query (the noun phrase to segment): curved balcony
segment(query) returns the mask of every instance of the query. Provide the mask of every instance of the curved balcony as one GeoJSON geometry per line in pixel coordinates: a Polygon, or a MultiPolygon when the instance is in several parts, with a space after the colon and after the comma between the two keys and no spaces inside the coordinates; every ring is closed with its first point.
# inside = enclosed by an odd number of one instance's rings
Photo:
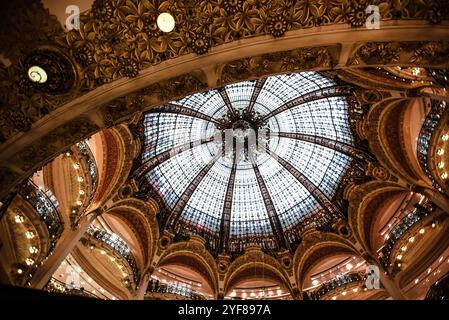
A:
{"type": "Polygon", "coordinates": [[[431,286],[429,290],[426,295],[425,300],[449,300],[449,273],[448,273],[431,286]]]}
{"type": "Polygon", "coordinates": [[[90,226],[87,231],[87,234],[99,241],[111,249],[117,254],[121,257],[127,262],[133,273],[134,281],[137,284],[140,280],[140,272],[137,265],[136,261],[127,244],[120,238],[116,235],[108,232],[104,230],[96,228],[97,227],[90,226]]]}
{"type": "Polygon", "coordinates": [[[88,180],[85,182],[86,188],[86,195],[83,200],[81,205],[72,212],[71,219],[72,225],[76,225],[82,215],[87,209],[90,205],[93,199],[96,190],[98,186],[98,170],[94,156],[89,146],[85,141],[80,141],[72,150],[73,154],[81,160],[80,165],[84,168],[83,172],[88,172],[84,177],[88,180]]]}
{"type": "Polygon", "coordinates": [[[181,299],[196,300],[207,300],[204,296],[194,291],[187,287],[178,285],[174,283],[162,283],[158,280],[150,279],[148,284],[147,291],[147,296],[152,296],[155,294],[171,294],[177,296],[181,299]]]}
{"type": "Polygon", "coordinates": [[[419,163],[421,167],[430,179],[433,185],[441,191],[442,189],[435,176],[434,176],[429,168],[429,155],[430,147],[432,143],[433,139],[433,135],[437,127],[439,127],[442,116],[446,110],[446,102],[432,101],[432,105],[431,110],[428,114],[425,119],[418,137],[417,146],[417,154],[419,163]]]}
{"type": "Polygon", "coordinates": [[[82,289],[72,288],[68,288],[65,283],[61,282],[54,278],[51,278],[47,285],[42,289],[48,292],[55,293],[63,294],[72,295],[89,298],[97,299],[101,299],[94,294],[90,292],[86,291],[82,289]]]}
{"type": "Polygon", "coordinates": [[[19,188],[18,193],[25,200],[34,208],[46,226],[49,236],[50,245],[48,254],[52,252],[63,230],[63,223],[58,207],[58,203],[51,191],[44,191],[41,189],[30,180],[19,188]]]}
{"type": "Polygon", "coordinates": [[[340,288],[344,288],[350,284],[357,283],[365,282],[366,278],[366,274],[359,272],[355,272],[341,275],[324,283],[314,291],[308,294],[310,299],[315,300],[319,300],[330,292],[336,290],[340,288]]]}
{"type": "Polygon", "coordinates": [[[423,205],[415,204],[415,210],[406,215],[391,231],[388,235],[388,239],[386,240],[384,245],[381,249],[380,253],[380,262],[387,271],[391,265],[391,256],[394,248],[398,241],[411,229],[420,221],[431,214],[433,212],[434,208],[433,204],[429,203],[424,203],[423,205]]]}

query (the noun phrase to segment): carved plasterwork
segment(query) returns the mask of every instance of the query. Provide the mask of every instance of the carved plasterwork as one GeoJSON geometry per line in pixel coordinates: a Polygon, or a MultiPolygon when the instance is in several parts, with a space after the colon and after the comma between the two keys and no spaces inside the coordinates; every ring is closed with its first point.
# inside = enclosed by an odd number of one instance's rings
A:
{"type": "Polygon", "coordinates": [[[144,269],[146,269],[151,261],[154,254],[155,254],[157,245],[159,238],[159,230],[156,218],[157,208],[151,204],[137,199],[125,199],[127,200],[118,201],[110,208],[106,212],[117,216],[125,220],[134,232],[136,237],[140,239],[139,244],[142,251],[144,263],[144,269]]]}
{"type": "Polygon", "coordinates": [[[365,43],[359,46],[353,55],[348,61],[348,65],[385,65],[394,64],[399,65],[403,64],[438,65],[447,65],[449,58],[449,42],[442,41],[434,42],[430,41],[428,42],[371,42],[365,43]]]}
{"type": "Polygon", "coordinates": [[[353,244],[342,236],[334,233],[322,232],[318,232],[314,231],[306,234],[303,238],[303,240],[296,250],[293,260],[293,267],[296,281],[301,285],[303,276],[318,260],[332,254],[335,248],[339,248],[339,250],[355,254],[359,254],[359,253],[353,244]],[[319,257],[310,260],[308,256],[316,250],[320,248],[324,248],[329,247],[334,249],[325,250],[319,253],[319,257]]]}
{"type": "Polygon", "coordinates": [[[193,270],[200,272],[207,281],[214,292],[218,292],[218,271],[216,261],[201,242],[192,240],[169,244],[167,249],[163,253],[159,261],[158,266],[171,263],[189,266],[193,263],[198,263],[203,267],[199,268],[193,267],[193,270]]]}
{"type": "Polygon", "coordinates": [[[275,275],[277,275],[278,280],[280,280],[286,285],[287,285],[290,291],[292,290],[293,284],[290,283],[288,276],[279,261],[273,257],[264,253],[259,249],[255,249],[253,250],[247,250],[244,255],[240,256],[235,260],[232,263],[229,267],[224,280],[224,293],[228,289],[230,284],[233,283],[233,279],[240,273],[247,269],[252,269],[256,268],[270,270],[275,275]]]}
{"type": "Polygon", "coordinates": [[[379,208],[389,197],[394,196],[397,192],[406,191],[404,187],[390,181],[386,181],[374,180],[355,187],[348,196],[349,204],[348,212],[349,224],[354,232],[358,241],[369,253],[373,254],[368,235],[372,228],[379,208]]]}

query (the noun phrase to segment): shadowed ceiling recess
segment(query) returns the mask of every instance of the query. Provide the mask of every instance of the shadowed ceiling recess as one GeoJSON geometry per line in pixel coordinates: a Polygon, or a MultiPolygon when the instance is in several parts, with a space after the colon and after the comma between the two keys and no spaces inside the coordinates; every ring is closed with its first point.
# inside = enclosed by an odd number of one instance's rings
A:
{"type": "MultiPolygon", "coordinates": [[[[300,240],[300,234],[306,227],[321,227],[325,224],[329,224],[342,215],[342,209],[335,199],[338,186],[359,151],[355,146],[355,140],[349,122],[349,106],[347,97],[352,96],[354,88],[331,79],[317,72],[304,72],[269,77],[252,81],[246,81],[199,93],[157,107],[146,113],[143,120],[144,132],[140,165],[134,172],[140,183],[155,192],[163,202],[165,208],[159,216],[162,229],[167,228],[177,235],[199,234],[205,238],[209,249],[214,253],[241,254],[248,243],[258,243],[265,251],[294,250],[300,240]],[[222,140],[214,139],[218,131],[230,128],[245,136],[247,128],[267,131],[266,148],[253,156],[238,156],[235,152],[230,154],[223,151],[222,140]]],[[[251,149],[250,145],[245,140],[245,150],[251,149]]]]}

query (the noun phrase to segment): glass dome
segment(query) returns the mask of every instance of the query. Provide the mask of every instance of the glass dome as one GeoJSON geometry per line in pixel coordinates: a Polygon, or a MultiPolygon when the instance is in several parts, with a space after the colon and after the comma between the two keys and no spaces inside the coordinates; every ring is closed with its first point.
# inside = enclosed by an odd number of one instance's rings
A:
{"type": "Polygon", "coordinates": [[[177,230],[181,228],[199,231],[213,237],[222,249],[228,248],[229,242],[241,239],[285,239],[287,233],[318,212],[332,213],[332,201],[340,181],[350,165],[354,140],[349,124],[347,96],[352,94],[352,88],[339,84],[315,71],[275,76],[233,84],[217,89],[195,94],[154,108],[144,115],[145,135],[142,152],[142,164],[138,172],[159,194],[165,203],[168,213],[164,223],[177,230]]]}

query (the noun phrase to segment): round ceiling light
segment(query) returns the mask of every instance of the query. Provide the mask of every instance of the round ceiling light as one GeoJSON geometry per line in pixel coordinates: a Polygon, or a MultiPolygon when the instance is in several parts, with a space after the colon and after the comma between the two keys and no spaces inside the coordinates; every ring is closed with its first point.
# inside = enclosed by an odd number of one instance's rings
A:
{"type": "Polygon", "coordinates": [[[157,19],[157,24],[160,30],[167,33],[173,31],[173,30],[175,26],[175,20],[173,16],[169,13],[165,13],[167,12],[160,14],[157,19]]]}
{"type": "Polygon", "coordinates": [[[38,66],[33,66],[28,69],[28,76],[31,81],[42,84],[46,82],[47,80],[47,75],[46,71],[42,68],[38,66]]]}

